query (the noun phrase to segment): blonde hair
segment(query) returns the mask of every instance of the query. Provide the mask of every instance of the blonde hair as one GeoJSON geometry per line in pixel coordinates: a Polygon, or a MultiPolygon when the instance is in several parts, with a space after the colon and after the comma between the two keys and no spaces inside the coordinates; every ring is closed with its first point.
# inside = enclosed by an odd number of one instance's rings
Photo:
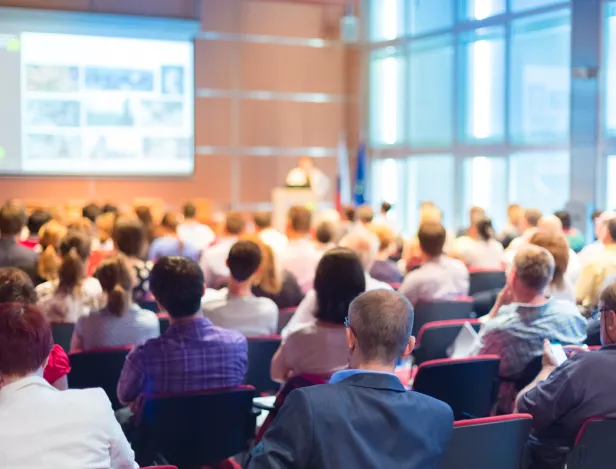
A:
{"type": "Polygon", "coordinates": [[[94,277],[98,279],[104,292],[107,294],[107,308],[110,313],[118,317],[120,317],[125,314],[129,307],[131,302],[131,295],[135,282],[134,274],[127,261],[126,257],[122,254],[117,254],[103,260],[94,273],[94,277]]]}
{"type": "Polygon", "coordinates": [[[116,214],[112,212],[104,213],[97,217],[96,221],[96,225],[98,229],[98,236],[100,241],[104,242],[112,238],[113,231],[115,224],[116,218],[116,214]]]}
{"type": "Polygon", "coordinates": [[[379,222],[378,224],[373,224],[369,226],[370,231],[372,231],[377,237],[379,241],[379,252],[383,252],[390,248],[395,241],[394,231],[388,226],[379,222]]]}
{"type": "Polygon", "coordinates": [[[58,274],[61,263],[58,254],[59,244],[67,232],[65,227],[55,220],[52,220],[41,227],[38,233],[39,243],[43,251],[38,260],[37,265],[37,275],[46,281],[57,280],[58,274]]]}
{"type": "Polygon", "coordinates": [[[68,224],[68,229],[71,231],[75,231],[80,232],[84,234],[90,238],[93,234],[93,224],[89,219],[84,217],[80,217],[73,220],[68,224]]]}
{"type": "Polygon", "coordinates": [[[261,252],[261,262],[258,270],[254,277],[253,283],[266,293],[271,294],[278,294],[282,287],[282,276],[275,259],[275,254],[272,248],[261,240],[260,236],[253,234],[244,234],[240,240],[251,241],[258,245],[261,252]]]}

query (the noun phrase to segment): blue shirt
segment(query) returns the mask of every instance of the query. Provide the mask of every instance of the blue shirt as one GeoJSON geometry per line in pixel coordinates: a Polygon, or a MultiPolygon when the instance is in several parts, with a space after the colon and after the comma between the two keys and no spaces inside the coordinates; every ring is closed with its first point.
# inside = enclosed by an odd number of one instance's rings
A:
{"type": "Polygon", "coordinates": [[[166,236],[155,239],[151,244],[148,257],[150,260],[155,261],[166,256],[179,256],[186,257],[195,261],[195,262],[199,262],[201,253],[195,246],[187,242],[182,242],[175,237],[167,236],[166,236]]]}
{"type": "Polygon", "coordinates": [[[345,370],[341,370],[336,372],[332,375],[330,379],[329,384],[333,384],[337,383],[354,375],[362,373],[369,373],[376,374],[389,375],[397,377],[394,373],[382,372],[370,370],[354,369],[349,369],[345,370]]]}

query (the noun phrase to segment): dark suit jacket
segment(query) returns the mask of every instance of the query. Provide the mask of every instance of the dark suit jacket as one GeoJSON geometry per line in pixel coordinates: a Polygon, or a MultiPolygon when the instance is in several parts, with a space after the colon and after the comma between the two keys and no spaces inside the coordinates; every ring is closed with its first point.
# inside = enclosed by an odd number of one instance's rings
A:
{"type": "Polygon", "coordinates": [[[15,267],[20,269],[27,273],[34,281],[36,277],[36,267],[38,259],[38,254],[34,251],[18,244],[14,238],[0,238],[0,268],[7,267],[15,267]]]}
{"type": "Polygon", "coordinates": [[[392,375],[363,372],[353,375],[334,384],[315,386],[295,390],[289,394],[280,412],[262,440],[262,452],[256,454],[247,469],[271,468],[348,469],[436,469],[449,441],[453,426],[453,414],[449,406],[442,402],[421,394],[405,390],[400,381],[392,375]]]}

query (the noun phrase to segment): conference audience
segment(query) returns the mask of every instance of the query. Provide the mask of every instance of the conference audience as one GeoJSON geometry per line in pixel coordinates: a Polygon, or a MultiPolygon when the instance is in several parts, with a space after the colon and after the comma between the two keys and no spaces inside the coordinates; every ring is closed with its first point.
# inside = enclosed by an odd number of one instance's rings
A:
{"type": "Polygon", "coordinates": [[[395,222],[395,218],[391,212],[393,207],[393,205],[387,201],[383,201],[380,207],[380,211],[379,215],[375,217],[374,222],[376,224],[380,224],[388,226],[394,234],[399,234],[399,228],[395,222]]]}
{"type": "Polygon", "coordinates": [[[88,204],[82,208],[82,217],[89,219],[92,223],[95,223],[97,218],[102,212],[101,208],[96,204],[95,203],[92,203],[88,204]]]}
{"type": "Polygon", "coordinates": [[[482,217],[474,222],[474,224],[467,231],[467,235],[455,240],[452,250],[453,255],[462,261],[469,268],[498,270],[502,268],[502,261],[504,250],[501,243],[497,241],[495,232],[490,218],[482,217]]]}
{"type": "Polygon", "coordinates": [[[222,235],[215,244],[207,249],[202,256],[200,264],[204,274],[207,285],[214,288],[218,288],[226,285],[229,277],[229,270],[226,264],[227,259],[230,249],[244,232],[246,227],[245,221],[241,213],[232,211],[227,213],[224,226],[224,231],[222,235]]]}
{"type": "Polygon", "coordinates": [[[336,236],[336,224],[330,220],[326,219],[322,219],[317,222],[314,231],[314,241],[316,244],[316,249],[322,254],[336,246],[334,241],[336,236]]]}
{"type": "Polygon", "coordinates": [[[303,293],[307,293],[312,287],[316,268],[322,255],[310,238],[310,232],[312,220],[312,214],[310,210],[301,206],[296,206],[289,209],[287,224],[287,237],[289,241],[287,247],[280,253],[280,263],[282,268],[290,272],[297,280],[303,293]]]}
{"type": "Polygon", "coordinates": [[[118,215],[119,211],[118,207],[115,205],[110,203],[106,203],[101,207],[102,214],[110,213],[116,216],[118,215]]]}
{"type": "Polygon", "coordinates": [[[189,202],[184,205],[182,210],[183,214],[183,221],[177,227],[177,237],[185,243],[192,245],[200,251],[204,252],[208,246],[214,243],[216,237],[212,229],[208,226],[199,222],[197,218],[197,208],[194,204],[189,202]]]}
{"type": "Polygon", "coordinates": [[[60,265],[60,260],[57,253],[58,253],[62,239],[66,236],[67,230],[64,226],[55,220],[51,220],[42,227],[39,231],[39,243],[35,250],[41,253],[38,258],[37,267],[36,278],[33,279],[36,284],[57,279],[60,265]]]}
{"type": "Polygon", "coordinates": [[[6,202],[0,209],[0,267],[16,267],[24,270],[34,281],[36,278],[36,270],[38,255],[36,252],[23,246],[18,243],[18,239],[23,229],[26,218],[25,211],[19,206],[12,202],[6,202]]]}
{"type": "Polygon", "coordinates": [[[105,295],[105,307],[79,319],[76,324],[71,342],[71,350],[86,350],[109,347],[116,347],[141,344],[160,335],[160,327],[158,318],[154,312],[143,309],[132,301],[134,279],[130,265],[124,255],[117,254],[102,261],[95,271],[94,277],[99,281],[105,295]]]}
{"type": "MultiPolygon", "coordinates": [[[[568,301],[555,298],[546,298],[545,291],[553,278],[555,267],[554,259],[546,249],[533,245],[526,245],[519,250],[514,259],[514,264],[506,285],[500,293],[480,332],[480,355],[492,354],[501,356],[499,372],[500,377],[509,381],[517,379],[534,359],[541,356],[543,348],[543,340],[547,339],[566,345],[582,345],[586,337],[586,320],[578,311],[576,305],[568,301]]],[[[510,412],[515,392],[512,383],[506,382],[501,385],[498,407],[500,411],[510,412]]]]}
{"type": "Polygon", "coordinates": [[[512,240],[508,247],[508,251],[514,251],[520,248],[523,244],[527,243],[528,239],[539,229],[538,224],[542,217],[542,213],[538,209],[528,208],[524,212],[519,224],[520,230],[520,235],[512,240]]]}
{"type": "MultiPolygon", "coordinates": [[[[609,220],[616,217],[616,212],[612,211],[607,211],[603,212],[599,212],[597,216],[593,218],[594,234],[595,240],[592,244],[586,245],[578,255],[580,262],[584,265],[598,255],[600,255],[604,248],[603,244],[601,240],[603,237],[603,231],[607,229],[607,224],[609,220]]],[[[596,212],[592,214],[595,215],[596,212]]]]}
{"type": "Polygon", "coordinates": [[[132,289],[133,301],[138,303],[149,299],[149,276],[154,264],[151,260],[142,260],[147,250],[147,235],[146,230],[143,224],[138,218],[129,216],[120,216],[117,220],[114,229],[113,236],[113,240],[117,250],[125,256],[126,261],[132,270],[135,282],[132,289]]]}
{"type": "Polygon", "coordinates": [[[478,236],[477,223],[482,219],[486,218],[485,210],[481,207],[477,206],[472,206],[469,211],[469,227],[460,229],[456,234],[456,237],[463,237],[467,236],[475,240],[478,236]]]}
{"type": "Polygon", "coordinates": [[[92,245],[91,247],[92,251],[101,251],[106,252],[114,250],[114,246],[112,236],[115,223],[117,216],[117,208],[113,211],[113,206],[107,205],[103,207],[103,212],[96,219],[97,236],[92,241],[92,245]]]}
{"type": "Polygon", "coordinates": [[[204,276],[197,263],[188,258],[176,256],[160,258],[152,270],[150,278],[150,288],[156,300],[169,314],[170,326],[159,338],[150,340],[131,351],[127,357],[118,385],[118,399],[134,411],[139,409],[143,394],[179,393],[237,386],[243,383],[247,368],[247,339],[239,332],[216,327],[210,320],[203,317],[201,311],[201,301],[204,291],[204,276]]]}
{"type": "Polygon", "coordinates": [[[521,221],[523,217],[524,209],[518,204],[510,204],[507,209],[508,219],[507,223],[498,236],[499,241],[502,243],[504,248],[507,249],[513,239],[517,238],[521,234],[520,229],[521,221]]]}
{"type": "MultiPolygon", "coordinates": [[[[31,279],[22,271],[16,268],[0,268],[0,303],[17,303],[35,305],[37,300],[35,289],[31,279]]],[[[68,383],[67,376],[71,369],[68,357],[63,348],[56,344],[52,349],[49,356],[48,362],[44,369],[44,379],[55,388],[59,390],[63,390],[68,389],[68,383]]]]}
{"type": "Polygon", "coordinates": [[[316,306],[312,320],[307,323],[301,323],[290,327],[271,363],[271,379],[282,383],[293,375],[307,374],[327,376],[336,371],[346,367],[348,358],[346,344],[345,321],[350,303],[366,289],[366,276],[359,257],[348,248],[334,248],[323,255],[318,265],[314,281],[314,295],[316,306]]]}
{"type": "Polygon", "coordinates": [[[445,229],[440,223],[432,222],[426,222],[421,225],[417,234],[420,250],[419,254],[421,263],[420,267],[407,274],[402,283],[399,290],[414,305],[424,302],[443,300],[453,300],[458,297],[468,295],[469,287],[469,274],[465,265],[459,260],[446,256],[443,251],[447,236],[445,229]]]}
{"type": "Polygon", "coordinates": [[[553,256],[555,265],[553,277],[545,291],[546,296],[568,301],[576,303],[574,286],[566,274],[569,263],[570,250],[566,239],[563,234],[540,231],[531,236],[529,243],[546,249],[553,256]]]}
{"type": "Polygon", "coordinates": [[[136,216],[142,223],[144,227],[147,236],[148,246],[156,237],[156,228],[150,208],[147,206],[140,205],[135,207],[134,210],[136,216]]]}
{"type": "Polygon", "coordinates": [[[600,350],[591,352],[580,348],[575,349],[573,355],[560,366],[552,354],[549,342],[544,342],[542,370],[534,381],[519,394],[518,401],[519,412],[530,413],[533,417],[533,427],[531,441],[532,469],[563,467],[564,455],[561,447],[572,447],[577,434],[584,421],[592,417],[616,418],[616,401],[613,396],[616,385],[616,375],[608,370],[616,368],[616,283],[611,283],[601,291],[599,301],[601,340],[603,346],[600,350]]]}
{"type": "Polygon", "coordinates": [[[39,232],[43,226],[51,220],[51,215],[46,211],[41,209],[37,209],[32,212],[28,218],[27,224],[28,236],[27,238],[21,241],[21,244],[33,250],[39,243],[39,232]]]}
{"type": "Polygon", "coordinates": [[[371,277],[378,281],[390,284],[398,284],[402,282],[402,275],[399,270],[396,262],[393,261],[389,258],[396,252],[397,248],[394,232],[390,226],[386,224],[375,223],[369,228],[377,237],[379,244],[379,248],[369,272],[371,277]]]}
{"type": "Polygon", "coordinates": [[[561,222],[563,231],[571,249],[576,253],[579,253],[585,245],[585,236],[572,226],[572,220],[571,216],[569,212],[565,210],[555,212],[555,216],[557,216],[561,222]]]}
{"type": "Polygon", "coordinates": [[[228,256],[227,262],[230,272],[228,287],[220,290],[207,290],[202,303],[204,316],[209,319],[217,326],[238,331],[248,337],[255,337],[275,334],[277,330],[279,309],[277,305],[270,298],[256,297],[252,292],[252,286],[261,264],[262,259],[261,250],[256,243],[246,240],[241,240],[232,246],[228,256]]]}
{"type": "Polygon", "coordinates": [[[55,323],[76,323],[81,316],[87,315],[91,312],[102,308],[104,301],[103,293],[99,280],[87,276],[87,262],[90,255],[90,248],[91,242],[89,238],[79,232],[70,232],[62,240],[59,247],[59,254],[61,261],[56,279],[41,284],[36,287],[36,291],[38,298],[38,305],[49,321],[55,323]]]}
{"type": "Polygon", "coordinates": [[[159,237],[153,240],[149,247],[148,259],[154,262],[160,258],[168,256],[179,256],[186,257],[198,262],[201,256],[201,251],[194,245],[179,238],[178,233],[179,215],[174,212],[169,212],[164,214],[159,227],[159,237]]]}
{"type": "Polygon", "coordinates": [[[256,231],[263,242],[268,245],[278,254],[282,252],[288,244],[288,240],[286,236],[272,226],[272,213],[261,211],[253,214],[253,219],[256,231]]]}
{"type": "Polygon", "coordinates": [[[94,237],[94,226],[91,221],[87,218],[83,217],[79,217],[69,222],[67,226],[68,231],[76,231],[82,233],[90,238],[94,237]]]}
{"type": "MultiPolygon", "coordinates": [[[[363,469],[386,468],[437,469],[450,439],[453,425],[453,413],[446,404],[430,397],[407,390],[393,372],[398,360],[411,354],[415,341],[411,334],[413,322],[413,310],[408,301],[393,291],[377,290],[360,295],[349,306],[347,327],[344,334],[345,356],[349,357],[349,369],[336,372],[327,385],[305,387],[291,392],[254,454],[247,469],[276,468],[338,469],[343,468],[363,469]]],[[[361,271],[357,268],[357,279],[361,280],[361,271]]]]}
{"type": "Polygon", "coordinates": [[[102,389],[68,390],[60,392],[43,379],[43,371],[53,347],[53,340],[50,326],[37,306],[17,303],[0,303],[0,439],[2,446],[0,453],[0,466],[8,468],[36,468],[43,467],[51,469],[70,468],[130,469],[139,467],[134,460],[134,454],[115,417],[108,398],[102,389]]]}
{"type": "Polygon", "coordinates": [[[374,216],[374,211],[371,206],[367,204],[364,204],[357,207],[356,212],[356,217],[355,217],[357,221],[359,226],[367,227],[373,222],[374,216]]]}

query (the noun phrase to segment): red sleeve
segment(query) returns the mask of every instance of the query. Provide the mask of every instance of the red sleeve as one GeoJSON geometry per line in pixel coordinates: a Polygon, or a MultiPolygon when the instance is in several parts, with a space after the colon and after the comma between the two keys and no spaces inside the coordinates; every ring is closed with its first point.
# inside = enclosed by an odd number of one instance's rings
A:
{"type": "Polygon", "coordinates": [[[56,344],[55,343],[50,354],[48,364],[44,370],[44,377],[47,382],[52,384],[61,378],[67,375],[71,370],[68,357],[63,348],[56,344]]]}

